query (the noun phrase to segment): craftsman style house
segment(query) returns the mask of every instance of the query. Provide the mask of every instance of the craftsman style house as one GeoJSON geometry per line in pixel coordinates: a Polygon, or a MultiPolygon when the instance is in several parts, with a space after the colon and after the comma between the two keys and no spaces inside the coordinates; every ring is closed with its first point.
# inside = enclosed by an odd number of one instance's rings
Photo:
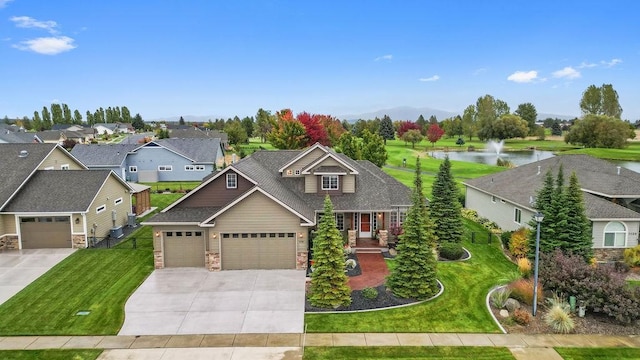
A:
{"type": "Polygon", "coordinates": [[[89,170],[79,161],[57,144],[18,144],[0,144],[0,165],[3,170],[0,175],[0,249],[55,248],[84,248],[89,246],[92,242],[118,233],[127,222],[131,207],[131,188],[110,170],[89,170]]]}
{"type": "Polygon", "coordinates": [[[389,228],[402,222],[410,203],[410,190],[368,161],[355,161],[320,144],[316,144],[304,150],[259,151],[210,176],[198,187],[143,224],[153,225],[155,262],[156,268],[171,267],[205,267],[211,270],[242,269],[303,269],[307,266],[310,232],[315,228],[322,211],[325,194],[329,194],[333,203],[337,226],[352,246],[379,235],[385,240],[389,228]]]}
{"type": "Polygon", "coordinates": [[[640,174],[609,162],[586,155],[561,155],[511,169],[503,172],[465,181],[466,191],[466,207],[477,211],[479,215],[495,222],[504,230],[514,230],[527,225],[535,212],[535,196],[542,187],[547,172],[551,171],[555,177],[561,165],[566,182],[572,172],[576,172],[583,194],[587,217],[592,221],[593,245],[597,260],[621,260],[623,250],[638,245],[640,221],[640,174]]]}

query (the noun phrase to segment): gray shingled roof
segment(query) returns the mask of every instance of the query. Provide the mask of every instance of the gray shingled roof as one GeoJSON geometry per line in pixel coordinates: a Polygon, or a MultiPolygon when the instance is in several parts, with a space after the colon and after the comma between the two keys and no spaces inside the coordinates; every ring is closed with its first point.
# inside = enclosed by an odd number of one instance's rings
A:
{"type": "Polygon", "coordinates": [[[35,135],[39,138],[44,141],[56,141],[60,140],[62,136],[62,132],[58,130],[46,130],[44,131],[40,131],[35,133],[35,135]]]}
{"type": "Polygon", "coordinates": [[[155,141],[154,142],[161,145],[186,157],[197,163],[216,163],[217,152],[221,150],[219,138],[168,138],[155,141]]]}
{"type": "Polygon", "coordinates": [[[13,131],[2,129],[0,132],[0,143],[32,143],[36,141],[34,137],[35,133],[18,131],[13,131]]]}
{"type": "Polygon", "coordinates": [[[8,212],[82,212],[87,211],[93,199],[104,183],[111,172],[110,170],[38,170],[16,197],[9,202],[3,211],[8,212]]]}
{"type": "Polygon", "coordinates": [[[203,130],[199,128],[192,128],[194,127],[186,129],[174,129],[170,131],[170,138],[220,138],[222,142],[228,142],[228,134],[214,130],[203,130]]]}
{"type": "Polygon", "coordinates": [[[545,176],[549,170],[555,178],[561,165],[567,182],[570,174],[575,171],[582,189],[586,192],[584,197],[587,216],[592,219],[601,218],[612,218],[611,214],[619,214],[621,218],[640,218],[639,214],[606,200],[587,194],[592,193],[605,195],[610,198],[627,197],[640,198],[640,174],[624,168],[619,168],[620,176],[616,164],[586,155],[562,155],[521,166],[501,172],[465,181],[464,184],[528,208],[532,208],[531,199],[535,198],[537,191],[542,187],[545,176]]]}
{"type": "Polygon", "coordinates": [[[17,143],[13,144],[0,144],[0,169],[3,169],[0,173],[0,210],[10,198],[29,177],[35,171],[38,166],[53,150],[57,146],[53,144],[26,143],[17,143]],[[22,157],[18,156],[22,150],[27,151],[28,156],[22,157]]]}
{"type": "Polygon", "coordinates": [[[88,167],[109,166],[107,167],[119,166],[122,164],[127,154],[140,146],[139,144],[77,144],[72,149],[71,154],[88,167]]]}
{"type": "Polygon", "coordinates": [[[221,209],[218,207],[194,207],[190,208],[176,207],[166,212],[160,212],[144,223],[156,223],[179,222],[201,222],[207,219],[221,209]]]}

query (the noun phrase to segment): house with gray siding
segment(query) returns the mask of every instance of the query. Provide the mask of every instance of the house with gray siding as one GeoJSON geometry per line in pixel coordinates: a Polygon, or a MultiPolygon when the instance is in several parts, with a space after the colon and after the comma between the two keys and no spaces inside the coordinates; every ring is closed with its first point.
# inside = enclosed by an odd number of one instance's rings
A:
{"type": "Polygon", "coordinates": [[[328,194],[333,202],[336,225],[349,245],[354,247],[365,246],[378,238],[377,243],[385,247],[389,229],[401,225],[411,204],[410,189],[393,178],[369,161],[352,159],[320,144],[316,144],[304,150],[257,151],[205,179],[201,185],[144,223],[153,227],[155,268],[174,267],[205,267],[212,271],[234,269],[306,269],[309,249],[309,239],[322,214],[324,198],[328,194]]]}
{"type": "Polygon", "coordinates": [[[561,155],[482,177],[465,181],[466,195],[466,207],[477,211],[479,215],[495,222],[504,230],[511,231],[527,225],[535,212],[535,198],[538,191],[542,188],[544,179],[548,170],[555,176],[561,166],[567,182],[571,173],[575,172],[583,192],[586,214],[592,223],[593,245],[597,260],[621,260],[623,250],[637,245],[640,229],[640,174],[617,165],[613,163],[586,155],[561,155]]]}
{"type": "Polygon", "coordinates": [[[133,153],[133,151],[139,147],[139,144],[76,144],[70,153],[90,169],[104,169],[111,170],[123,179],[126,179],[127,161],[127,156],[133,153]]]}

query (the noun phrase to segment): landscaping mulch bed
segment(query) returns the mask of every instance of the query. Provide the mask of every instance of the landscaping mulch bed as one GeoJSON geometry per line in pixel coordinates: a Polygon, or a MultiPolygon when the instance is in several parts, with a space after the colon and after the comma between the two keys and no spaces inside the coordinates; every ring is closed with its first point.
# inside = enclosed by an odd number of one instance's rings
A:
{"type": "MultiPolygon", "coordinates": [[[[587,313],[585,317],[581,318],[575,315],[573,317],[575,323],[575,327],[572,333],[579,334],[621,335],[640,335],[640,323],[625,326],[616,322],[608,317],[603,315],[592,313],[587,313]]],[[[499,310],[491,306],[491,311],[508,333],[531,334],[554,334],[553,329],[544,322],[544,316],[547,310],[544,306],[538,306],[536,317],[525,327],[514,322],[509,318],[502,318],[499,314],[499,310]]],[[[521,304],[523,308],[532,313],[532,307],[521,304]]]]}
{"type": "Polygon", "coordinates": [[[405,299],[394,296],[391,291],[387,289],[385,285],[381,285],[375,288],[378,292],[378,297],[375,299],[367,299],[362,296],[362,290],[354,290],[351,294],[352,301],[350,306],[346,307],[341,307],[334,309],[319,308],[311,306],[308,300],[305,301],[305,311],[310,312],[342,311],[355,311],[384,308],[401,305],[410,304],[418,301],[414,299],[405,299]]]}

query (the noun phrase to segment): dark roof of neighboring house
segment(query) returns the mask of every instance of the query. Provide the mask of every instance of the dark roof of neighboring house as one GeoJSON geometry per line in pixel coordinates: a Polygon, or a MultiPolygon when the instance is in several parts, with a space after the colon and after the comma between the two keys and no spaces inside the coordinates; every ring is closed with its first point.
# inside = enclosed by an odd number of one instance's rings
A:
{"type": "Polygon", "coordinates": [[[67,139],[78,138],[82,139],[85,138],[85,134],[79,131],[63,130],[62,132],[66,137],[67,139]]]}
{"type": "Polygon", "coordinates": [[[0,132],[0,142],[7,143],[32,143],[37,141],[34,136],[36,134],[31,132],[13,131],[1,129],[0,132]]]}
{"type": "Polygon", "coordinates": [[[0,144],[0,169],[3,169],[0,173],[0,211],[3,207],[10,198],[31,175],[43,161],[55,148],[57,144],[17,143],[15,144],[0,144]],[[28,152],[26,156],[22,157],[19,155],[23,150],[28,152]]]}
{"type": "Polygon", "coordinates": [[[16,197],[9,202],[3,211],[8,212],[84,212],[88,210],[91,203],[111,173],[109,170],[38,170],[16,197]]]}
{"type": "Polygon", "coordinates": [[[185,129],[174,129],[170,131],[170,138],[220,138],[222,142],[228,141],[228,133],[220,132],[216,130],[203,130],[199,128],[190,127],[185,129]]]}
{"type": "Polygon", "coordinates": [[[576,173],[579,183],[585,194],[584,198],[588,217],[592,219],[616,217],[608,215],[619,214],[627,218],[632,217],[640,218],[639,214],[614,203],[589,194],[601,195],[610,198],[640,198],[640,174],[624,168],[619,168],[613,163],[586,155],[560,155],[497,173],[470,180],[463,182],[467,185],[503,199],[513,202],[527,208],[533,208],[532,201],[543,184],[546,173],[550,170],[555,180],[558,170],[562,166],[565,180],[567,184],[572,171],[576,173]]]}
{"type": "Polygon", "coordinates": [[[54,124],[51,126],[51,130],[58,130],[60,131],[65,130],[72,126],[74,126],[74,124],[54,124]]]}
{"type": "Polygon", "coordinates": [[[137,144],[76,144],[70,153],[88,167],[108,166],[109,167],[120,166],[128,154],[140,146],[137,144]]]}
{"type": "Polygon", "coordinates": [[[178,138],[168,138],[166,139],[156,140],[155,143],[184,156],[196,163],[215,163],[219,151],[221,151],[220,138],[186,138],[182,139],[178,138]]]}
{"type": "Polygon", "coordinates": [[[63,134],[62,131],[56,130],[46,130],[44,131],[36,132],[35,135],[43,141],[58,141],[62,138],[63,134]]]}
{"type": "MultiPolygon", "coordinates": [[[[315,213],[323,209],[325,193],[305,193],[305,182],[304,177],[283,177],[279,170],[283,166],[291,161],[304,152],[303,150],[285,150],[271,151],[259,150],[226,169],[229,171],[235,169],[241,174],[253,180],[259,188],[310,221],[315,222],[315,213]]],[[[411,190],[384,172],[372,163],[366,160],[355,161],[343,154],[336,153],[325,147],[321,147],[325,151],[329,151],[334,156],[358,171],[356,178],[356,193],[345,193],[331,197],[335,211],[378,211],[391,210],[399,206],[411,206],[411,190]]],[[[204,214],[213,215],[218,209],[186,210],[179,207],[171,207],[153,217],[149,222],[187,222],[201,219],[204,214]]],[[[191,196],[197,195],[197,191],[189,194],[191,196]]],[[[214,173],[213,177],[225,171],[214,173]]]]}
{"type": "Polygon", "coordinates": [[[199,223],[204,221],[209,218],[213,214],[221,209],[218,207],[199,207],[195,208],[174,208],[169,212],[162,212],[157,214],[153,216],[153,222],[190,222],[199,223]]]}

